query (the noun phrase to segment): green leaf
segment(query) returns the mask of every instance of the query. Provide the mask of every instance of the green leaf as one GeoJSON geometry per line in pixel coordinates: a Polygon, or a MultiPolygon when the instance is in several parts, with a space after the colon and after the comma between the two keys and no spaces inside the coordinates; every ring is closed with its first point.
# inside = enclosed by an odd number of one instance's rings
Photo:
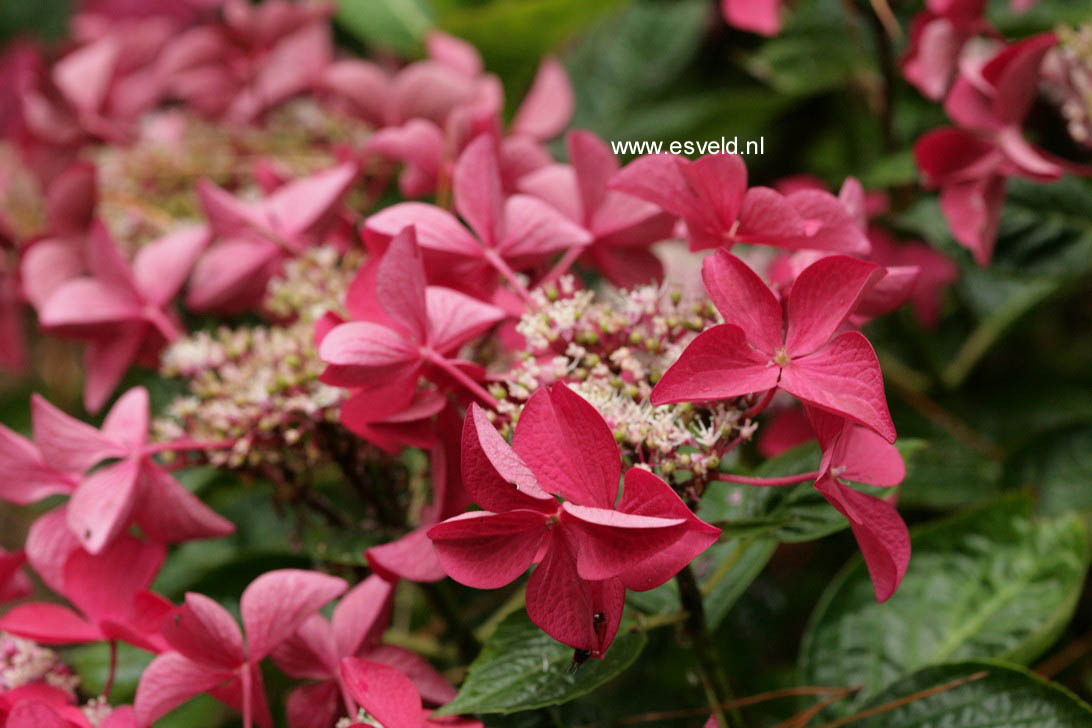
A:
{"type": "Polygon", "coordinates": [[[432,7],[428,0],[339,0],[336,20],[341,27],[362,42],[383,49],[393,51],[404,57],[412,57],[420,54],[423,38],[434,23],[432,7]]]}
{"type": "Polygon", "coordinates": [[[291,552],[288,545],[292,537],[291,525],[274,509],[268,486],[260,482],[242,482],[236,473],[221,471],[212,479],[203,479],[209,471],[202,469],[184,471],[186,484],[197,488],[204,502],[236,525],[236,532],[224,538],[189,542],[175,546],[156,579],[155,590],[176,601],[187,591],[237,596],[249,581],[265,570],[310,565],[310,559],[291,552]]]}
{"type": "Polygon", "coordinates": [[[908,149],[881,158],[869,167],[861,176],[861,182],[868,188],[913,184],[917,178],[917,171],[914,160],[912,150],[908,149]]]}
{"type": "MultiPolygon", "coordinates": [[[[712,632],[727,615],[731,608],[766,565],[776,549],[779,541],[771,538],[743,538],[717,543],[698,556],[691,564],[697,575],[704,595],[706,623],[712,632]]],[[[676,582],[672,579],[659,587],[645,592],[628,592],[626,601],[647,614],[664,615],[676,612],[681,609],[676,582]]]]}
{"type": "Polygon", "coordinates": [[[349,530],[332,528],[326,525],[314,525],[304,530],[302,546],[304,551],[318,561],[327,563],[351,566],[367,566],[365,554],[367,549],[384,542],[382,534],[357,530],[349,530]]]}
{"type": "MultiPolygon", "coordinates": [[[[505,83],[506,90],[521,86],[526,87],[543,56],[556,52],[562,43],[621,4],[623,0],[604,0],[600,2],[588,2],[584,0],[522,0],[516,3],[505,0],[488,0],[483,2],[437,5],[437,23],[443,30],[471,42],[481,53],[488,69],[498,74],[505,83]]],[[[510,102],[518,101],[519,95],[514,94],[510,102]]]]}
{"type": "Polygon", "coordinates": [[[859,695],[834,710],[856,707],[901,677],[925,666],[961,659],[1000,658],[1024,664],[1039,655],[1053,642],[1071,617],[1081,590],[1089,560],[1089,538],[1079,518],[1071,516],[1050,520],[1033,520],[1031,499],[1023,496],[1002,499],[984,507],[914,531],[910,567],[897,593],[886,604],[877,603],[865,565],[859,557],[852,560],[825,592],[813,614],[804,637],[801,658],[802,680],[807,684],[864,686],[859,695]]]}
{"type": "Polygon", "coordinates": [[[969,661],[927,668],[899,681],[869,702],[864,709],[888,706],[894,708],[853,723],[858,728],[1010,728],[1014,726],[1033,726],[1037,728],[1079,728],[1092,725],[1092,708],[1060,685],[1045,680],[1022,668],[997,661],[969,661]],[[895,702],[922,693],[928,693],[903,705],[895,702]]]}
{"type": "MultiPolygon", "coordinates": [[[[910,457],[904,456],[907,461],[907,474],[899,489],[899,505],[911,505],[932,508],[949,508],[974,504],[1000,495],[1001,464],[970,449],[947,435],[940,433],[923,440],[916,440],[920,445],[910,457]]],[[[901,446],[904,441],[900,439],[897,444],[901,446]]]]}
{"type": "Polygon", "coordinates": [[[1092,427],[1085,426],[1058,432],[1048,432],[1014,457],[1014,462],[1006,475],[1018,484],[1036,488],[1039,494],[1040,511],[1048,515],[1065,513],[1071,511],[1092,511],[1092,460],[1088,455],[1092,450],[1092,427]]]}
{"type": "Polygon", "coordinates": [[[221,726],[225,724],[227,717],[231,714],[231,710],[205,693],[193,699],[186,702],[156,722],[156,728],[192,728],[196,726],[221,726]]]}
{"type": "Polygon", "coordinates": [[[523,610],[508,616],[497,628],[487,641],[479,655],[470,666],[468,676],[454,701],[441,708],[438,714],[449,715],[476,713],[510,713],[561,704],[590,693],[628,668],[637,658],[648,640],[644,633],[628,631],[624,624],[603,660],[590,659],[575,672],[569,672],[574,650],[556,641],[531,622],[523,610]]]}
{"type": "MultiPolygon", "coordinates": [[[[657,103],[698,52],[708,16],[708,5],[702,0],[683,0],[672,4],[671,11],[665,14],[663,2],[639,0],[612,14],[589,29],[565,56],[566,66],[579,72],[571,74],[576,102],[573,124],[575,128],[590,128],[610,138],[624,139],[645,137],[624,132],[630,113],[670,106],[657,103]]],[[[656,138],[670,138],[673,129],[660,124],[650,131],[656,138]]]]}

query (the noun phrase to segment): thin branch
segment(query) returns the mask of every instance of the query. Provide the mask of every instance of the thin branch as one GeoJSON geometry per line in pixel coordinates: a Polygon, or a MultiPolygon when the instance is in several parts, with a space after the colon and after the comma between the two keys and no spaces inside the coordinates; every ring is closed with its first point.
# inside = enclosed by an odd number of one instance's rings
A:
{"type": "Polygon", "coordinates": [[[1042,662],[1035,668],[1035,672],[1044,678],[1050,679],[1070,666],[1082,657],[1092,651],[1092,631],[1071,642],[1058,652],[1042,662]]]}
{"type": "MultiPolygon", "coordinates": [[[[785,698],[816,695],[823,696],[832,694],[849,695],[861,690],[860,686],[854,686],[849,688],[816,686],[800,686],[802,687],[779,689],[732,700],[723,704],[722,708],[742,708],[773,700],[785,698]]],[[[688,708],[650,712],[621,718],[616,721],[616,725],[632,725],[651,722],[708,715],[709,709],[706,705],[698,708],[688,708]]],[[[591,728],[590,724],[580,728],[591,728]]]]}
{"type": "Polygon", "coordinates": [[[825,709],[831,705],[843,699],[854,692],[851,688],[825,696],[807,709],[787,720],[779,724],[774,728],[804,728],[818,715],[825,709]]]}
{"type": "Polygon", "coordinates": [[[872,0],[873,13],[868,14],[868,19],[879,58],[878,63],[882,81],[879,103],[879,119],[885,151],[891,152],[895,150],[894,125],[894,100],[897,75],[892,40],[901,36],[901,29],[885,0],[872,0]]]}
{"type": "Polygon", "coordinates": [[[981,671],[971,675],[955,679],[942,684],[889,702],[822,725],[818,728],[837,728],[892,711],[903,706],[953,689],[988,676],[989,671],[981,671]]]}
{"type": "Polygon", "coordinates": [[[899,41],[902,37],[902,31],[897,18],[891,8],[887,0],[870,0],[870,2],[876,17],[882,25],[888,37],[893,41],[899,41]]]}

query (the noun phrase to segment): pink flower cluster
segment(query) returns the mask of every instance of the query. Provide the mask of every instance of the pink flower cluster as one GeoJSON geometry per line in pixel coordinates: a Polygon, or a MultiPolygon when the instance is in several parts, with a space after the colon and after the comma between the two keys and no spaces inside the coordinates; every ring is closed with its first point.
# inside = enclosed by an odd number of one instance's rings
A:
{"type": "MultiPolygon", "coordinates": [[[[936,325],[957,267],[923,243],[899,241],[879,223],[888,201],[849,178],[837,193],[806,175],[757,186],[738,155],[649,155],[623,165],[592,131],[569,131],[564,164],[545,147],[570,123],[574,96],[561,63],[547,58],[510,124],[504,122],[502,87],[470,45],[437,32],[426,38],[427,58],[400,65],[340,57],[333,47],[326,3],[236,0],[134,3],[104,0],[81,4],[69,42],[55,55],[27,44],[11,46],[0,65],[0,365],[25,367],[44,336],[83,346],[83,408],[106,416],[96,428],[34,394],[31,438],[0,425],[0,499],[24,507],[54,497],[63,502],[36,519],[21,550],[0,553],[0,603],[28,598],[27,564],[64,601],[22,601],[0,615],[0,631],[47,646],[123,642],[153,654],[130,707],[101,702],[97,726],[147,726],[191,698],[206,693],[241,713],[246,728],[273,720],[261,669],[267,657],[295,682],[286,707],[291,728],[329,728],[344,719],[388,728],[480,725],[431,712],[455,691],[420,655],[382,643],[400,579],[498,589],[527,577],[526,610],[533,623],[586,658],[605,656],[621,625],[627,593],[663,586],[721,537],[721,529],[694,515],[702,499],[721,497],[723,481],[773,488],[809,482],[848,520],[881,602],[893,596],[907,568],[911,545],[893,496],[867,495],[852,483],[894,488],[905,476],[877,356],[861,327],[909,302],[924,325],[936,325]],[[353,587],[317,555],[314,570],[270,570],[241,593],[239,618],[208,596],[191,592],[177,605],[152,588],[173,544],[229,536],[237,527],[185,487],[175,471],[189,464],[211,465],[274,482],[269,498],[321,514],[340,529],[382,534],[353,587]],[[195,148],[187,129],[220,130],[231,140],[259,133],[295,103],[329,129],[341,122],[366,136],[303,135],[293,150],[323,163],[297,175],[275,157],[233,157],[229,173],[169,174],[163,188],[184,189],[188,203],[174,208],[147,185],[155,162],[91,163],[160,143],[182,158],[195,148]],[[767,480],[728,471],[729,455],[768,421],[769,405],[795,402],[758,449],[764,456],[813,438],[823,452],[817,471],[767,480]],[[138,363],[190,385],[155,424],[148,388],[122,385],[138,363]],[[362,502],[349,516],[326,503],[314,482],[336,468],[338,486],[362,502]],[[147,188],[148,195],[106,215],[104,193],[147,188]],[[22,329],[28,306],[38,315],[33,347],[22,329]],[[702,281],[689,287],[673,275],[680,262],[702,281]],[[417,450],[427,465],[410,472],[405,450],[417,450]],[[377,202],[396,186],[400,201],[380,209],[377,202]]],[[[971,37],[992,34],[965,2],[936,3],[916,26],[905,74],[945,106],[961,128],[935,131],[918,142],[918,158],[960,240],[987,261],[1006,176],[1054,179],[1064,165],[1026,142],[1020,129],[1053,35],[978,51],[971,37]]],[[[90,726],[72,693],[35,682],[0,692],[0,727],[90,726]]],[[[770,35],[778,30],[780,4],[723,2],[729,21],[770,35]]]]}

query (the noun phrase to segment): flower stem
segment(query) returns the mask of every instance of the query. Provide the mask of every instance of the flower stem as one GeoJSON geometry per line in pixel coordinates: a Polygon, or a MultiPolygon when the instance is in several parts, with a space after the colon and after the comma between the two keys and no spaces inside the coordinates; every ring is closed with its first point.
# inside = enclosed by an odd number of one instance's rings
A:
{"type": "Polygon", "coordinates": [[[503,278],[510,284],[516,293],[527,306],[529,308],[533,308],[535,304],[528,289],[519,279],[517,275],[498,253],[491,248],[485,248],[484,257],[487,262],[500,273],[503,278]]]}
{"type": "Polygon", "coordinates": [[[117,666],[117,641],[111,640],[109,644],[110,651],[109,672],[103,690],[103,696],[109,700],[115,678],[117,666]]]}
{"type": "Polygon", "coordinates": [[[740,711],[735,706],[726,708],[734,699],[725,671],[707,628],[701,591],[691,566],[687,565],[675,577],[679,590],[681,604],[687,615],[682,627],[689,637],[697,659],[702,681],[712,711],[720,728],[742,728],[744,724],[740,711]]]}
{"type": "Polygon", "coordinates": [[[251,677],[251,665],[248,661],[242,668],[240,672],[240,678],[242,690],[243,710],[243,720],[244,728],[252,728],[253,722],[252,688],[251,677]]]}
{"type": "Polygon", "coordinates": [[[552,283],[567,273],[573,264],[586,249],[586,245],[575,245],[568,249],[564,254],[545,276],[536,284],[541,287],[552,283]]]}
{"type": "Polygon", "coordinates": [[[752,477],[728,473],[717,473],[713,479],[725,482],[755,486],[774,487],[788,486],[818,478],[819,471],[811,471],[795,475],[772,478],[752,477]]]}
{"type": "Polygon", "coordinates": [[[768,405],[777,391],[776,386],[766,391],[768,392],[753,406],[743,413],[742,419],[750,419],[761,413],[768,405]]]}

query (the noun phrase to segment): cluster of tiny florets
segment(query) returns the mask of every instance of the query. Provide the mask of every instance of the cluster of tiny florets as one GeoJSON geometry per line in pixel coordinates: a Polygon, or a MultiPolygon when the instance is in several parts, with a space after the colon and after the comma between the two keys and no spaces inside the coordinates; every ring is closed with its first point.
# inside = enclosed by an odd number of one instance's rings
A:
{"type": "Polygon", "coordinates": [[[344,717],[337,722],[335,728],[348,728],[359,725],[370,726],[374,728],[384,728],[382,724],[376,719],[368,714],[364,709],[358,708],[355,718],[344,717]]]}
{"type": "Polygon", "coordinates": [[[353,277],[365,261],[361,251],[353,250],[343,254],[332,246],[319,246],[307,250],[299,256],[286,262],[282,274],[270,281],[263,306],[266,312],[280,320],[297,320],[313,323],[329,311],[344,316],[343,302],[353,277]]]}
{"type": "Polygon", "coordinates": [[[113,706],[111,706],[105,696],[98,696],[89,700],[80,708],[85,717],[92,726],[99,726],[110,716],[113,711],[113,706]]]}
{"type": "Polygon", "coordinates": [[[237,468],[281,463],[286,456],[301,459],[303,465],[312,465],[324,459],[322,449],[312,435],[322,423],[336,423],[345,390],[325,385],[317,379],[326,366],[319,360],[314,343],[315,320],[328,310],[337,310],[362,257],[358,254],[340,255],[332,248],[319,246],[286,265],[281,276],[271,283],[265,307],[287,324],[233,329],[222,327],[213,332],[200,332],[175,342],[163,353],[162,370],[167,376],[187,379],[190,393],[175,400],[168,408],[166,418],[156,424],[161,438],[187,437],[204,441],[234,441],[232,448],[207,452],[211,464],[237,468]]]}
{"type": "Polygon", "coordinates": [[[0,693],[35,683],[42,683],[61,690],[73,697],[79,684],[79,677],[72,672],[71,668],[62,662],[56,652],[30,641],[0,631],[0,693]]]}
{"type": "Polygon", "coordinates": [[[1044,86],[1047,94],[1058,106],[1067,124],[1068,130],[1073,140],[1084,146],[1092,148],[1092,23],[1075,29],[1061,27],[1057,32],[1060,44],[1048,54],[1043,66],[1044,86]]]}
{"type": "Polygon", "coordinates": [[[679,471],[701,476],[718,467],[721,455],[731,441],[752,435],[754,424],[743,419],[743,410],[730,401],[703,408],[686,403],[653,407],[648,399],[654,386],[698,332],[719,322],[719,314],[708,299],[691,297],[655,285],[626,290],[606,289],[599,291],[577,289],[568,276],[552,287],[534,292],[537,305],[522,317],[516,328],[528,343],[512,368],[492,390],[498,399],[502,430],[516,421],[524,403],[540,385],[563,381],[592,404],[610,425],[625,457],[635,465],[645,465],[668,477],[679,471]]]}

